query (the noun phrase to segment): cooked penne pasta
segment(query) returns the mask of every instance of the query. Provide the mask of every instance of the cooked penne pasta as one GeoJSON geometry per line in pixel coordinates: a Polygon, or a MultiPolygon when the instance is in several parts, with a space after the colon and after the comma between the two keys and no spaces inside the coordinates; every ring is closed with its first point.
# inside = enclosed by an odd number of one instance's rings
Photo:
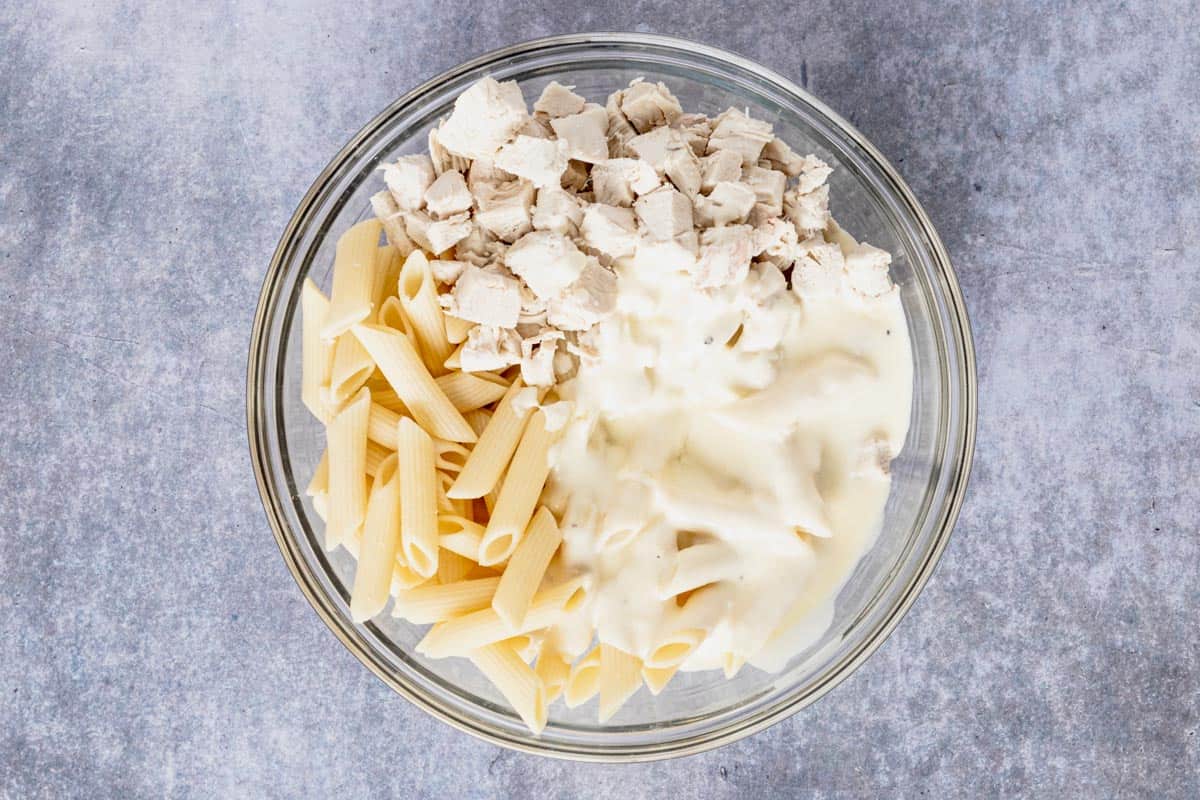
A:
{"type": "Polygon", "coordinates": [[[523,404],[514,405],[524,388],[522,381],[516,378],[499,403],[485,430],[480,435],[477,443],[449,493],[451,497],[468,499],[482,497],[498,484],[499,478],[511,459],[522,437],[532,410],[523,404]]]}
{"type": "Polygon", "coordinates": [[[381,223],[376,219],[370,219],[354,225],[339,238],[336,247],[332,288],[329,307],[322,330],[322,339],[331,340],[346,332],[353,326],[370,318],[372,311],[372,293],[374,285],[374,271],[381,229],[381,223]]]}
{"type": "Polygon", "coordinates": [[[438,541],[436,472],[433,442],[429,435],[408,417],[401,417],[398,426],[397,449],[400,477],[400,496],[401,544],[405,562],[412,571],[424,577],[432,577],[438,570],[438,541]]]}
{"type": "Polygon", "coordinates": [[[376,319],[381,312],[384,302],[395,294],[400,269],[404,262],[404,258],[400,256],[395,246],[389,243],[377,248],[372,290],[372,303],[376,319]]]}
{"type": "Polygon", "coordinates": [[[570,708],[574,708],[586,702],[596,695],[600,689],[600,678],[601,652],[598,644],[572,666],[563,691],[563,698],[566,705],[570,708]]]}
{"type": "Polygon", "coordinates": [[[376,367],[370,356],[354,336],[343,334],[336,339],[333,363],[328,387],[327,406],[330,410],[338,408],[364,385],[376,367]]]}
{"type": "Polygon", "coordinates": [[[435,625],[417,645],[417,651],[430,657],[461,655],[479,647],[516,635],[544,628],[554,623],[587,601],[588,581],[583,577],[578,577],[540,591],[534,598],[521,625],[514,629],[509,626],[489,607],[463,616],[450,619],[435,625]]]}
{"type": "Polygon", "coordinates": [[[441,584],[432,584],[404,591],[397,595],[393,615],[417,624],[435,623],[482,609],[487,607],[500,579],[495,577],[441,584]]]}
{"type": "Polygon", "coordinates": [[[328,463],[328,449],[326,448],[317,464],[312,477],[305,490],[305,494],[310,497],[315,497],[319,495],[326,495],[328,491],[329,468],[328,463]]]}
{"type": "Polygon", "coordinates": [[[547,712],[544,688],[534,671],[521,658],[510,643],[500,643],[487,646],[471,652],[469,657],[476,666],[496,687],[535,735],[543,730],[547,721],[547,712]]]}
{"type": "Polygon", "coordinates": [[[407,416],[391,410],[378,403],[373,402],[371,406],[368,421],[368,438],[386,448],[393,450],[397,449],[397,439],[400,420],[407,416]]]}
{"type": "Polygon", "coordinates": [[[482,539],[484,527],[460,515],[444,514],[438,518],[439,547],[467,558],[474,560],[478,557],[479,545],[482,539]]]}
{"type": "Polygon", "coordinates": [[[364,622],[382,611],[389,596],[400,532],[399,481],[397,470],[397,457],[393,453],[378,468],[368,501],[362,537],[351,597],[351,617],[357,623],[364,622]]]}
{"type": "Polygon", "coordinates": [[[562,694],[571,670],[571,665],[552,642],[545,642],[539,654],[535,667],[535,672],[542,681],[546,692],[546,703],[550,704],[562,694]]]}
{"type": "Polygon", "coordinates": [[[310,412],[324,423],[328,422],[329,416],[326,406],[324,393],[329,384],[333,363],[334,350],[333,343],[324,339],[322,333],[330,302],[310,278],[306,278],[301,291],[302,341],[301,400],[310,412]]]}
{"type": "Polygon", "coordinates": [[[686,659],[707,637],[708,631],[702,628],[687,628],[675,632],[657,642],[645,659],[646,666],[656,669],[662,669],[676,667],[686,659]]]}
{"type": "Polygon", "coordinates": [[[357,325],[352,329],[419,425],[435,437],[457,442],[476,442],[477,436],[435,382],[406,336],[390,329],[371,325],[357,325]]]}
{"type": "Polygon", "coordinates": [[[384,380],[385,386],[382,388],[376,388],[372,385],[372,401],[398,414],[408,416],[412,415],[393,389],[384,380]]]}
{"type": "Polygon", "coordinates": [[[509,384],[506,380],[491,373],[469,373],[456,371],[438,377],[435,381],[458,411],[465,412],[484,407],[501,399],[507,392],[509,384]]]}
{"type": "Polygon", "coordinates": [[[367,426],[370,409],[370,391],[364,387],[330,422],[326,430],[329,477],[328,519],[326,529],[326,547],[331,550],[349,538],[361,527],[366,511],[366,476],[367,426]]]}
{"type": "Polygon", "coordinates": [[[459,443],[435,439],[435,447],[437,468],[441,471],[448,473],[452,476],[460,473],[471,451],[459,443]]]}
{"type": "Polygon", "coordinates": [[[635,656],[608,644],[600,643],[599,693],[600,697],[598,718],[601,723],[606,721],[642,686],[642,661],[635,656]]]}
{"type": "Polygon", "coordinates": [[[481,435],[486,428],[492,417],[492,412],[483,408],[464,412],[464,417],[477,436],[481,435]]]}
{"type": "Polygon", "coordinates": [[[430,372],[436,375],[446,372],[445,362],[454,350],[447,338],[443,312],[438,300],[438,293],[429,265],[428,259],[422,251],[416,249],[406,259],[399,273],[398,296],[430,372]]]}
{"type": "Polygon", "coordinates": [[[642,677],[651,693],[656,696],[665,688],[668,683],[678,670],[678,666],[663,668],[654,668],[644,665],[642,666],[642,677]]]}
{"type": "Polygon", "coordinates": [[[448,584],[462,581],[476,565],[473,559],[467,558],[446,550],[441,550],[438,557],[438,569],[436,575],[439,584],[448,584]]]}
{"type": "Polygon", "coordinates": [[[665,583],[660,586],[658,594],[662,600],[687,592],[728,577],[731,564],[737,564],[736,557],[728,545],[718,542],[707,542],[694,545],[678,551],[673,568],[665,583]]]}
{"type": "Polygon", "coordinates": [[[367,446],[365,465],[365,472],[372,477],[376,475],[380,465],[385,458],[390,455],[393,451],[369,440],[367,446]]]}
{"type": "Polygon", "coordinates": [[[465,320],[446,314],[444,316],[447,338],[450,343],[454,345],[459,345],[467,340],[470,330],[474,327],[476,323],[465,320]]]}
{"type": "Polygon", "coordinates": [[[407,320],[404,315],[403,307],[398,297],[392,296],[385,299],[378,313],[378,324],[408,335],[411,333],[407,320]]]}
{"type": "Polygon", "coordinates": [[[543,505],[538,509],[519,544],[513,552],[502,575],[500,584],[491,604],[496,613],[511,627],[515,628],[520,626],[531,601],[562,538],[561,533],[552,513],[543,505]]]}
{"type": "Polygon", "coordinates": [[[460,344],[445,361],[443,366],[448,370],[457,370],[461,369],[461,354],[465,344],[460,344]]]}
{"type": "Polygon", "coordinates": [[[508,558],[519,543],[547,479],[550,468],[548,454],[555,435],[546,429],[546,417],[540,409],[534,412],[515,452],[500,489],[481,544],[479,563],[486,566],[498,563],[508,558]]]}

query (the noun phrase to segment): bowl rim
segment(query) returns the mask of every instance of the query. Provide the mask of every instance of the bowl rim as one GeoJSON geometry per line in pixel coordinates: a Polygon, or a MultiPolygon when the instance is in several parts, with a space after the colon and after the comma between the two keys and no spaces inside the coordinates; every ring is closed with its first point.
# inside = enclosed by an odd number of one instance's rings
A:
{"type": "Polygon", "coordinates": [[[923,207],[889,161],[854,126],[806,90],[779,73],[737,53],[678,37],[634,32],[591,32],[541,37],[489,51],[429,78],[396,99],[364,125],[330,160],[310,186],[285,227],[265,275],[254,318],[247,364],[247,439],[260,497],[283,560],[311,606],[329,630],[362,664],[404,698],[433,717],[486,742],[517,751],[561,759],[597,762],[643,762],[696,754],[754,735],[817,701],[856,671],[889,637],[924,588],[940,560],[957,521],[966,493],[974,454],[977,420],[977,380],[974,344],[968,313],[949,255],[923,207]],[[923,236],[949,313],[951,344],[962,363],[957,378],[961,404],[962,434],[958,442],[947,440],[947,454],[957,445],[958,471],[950,477],[940,518],[927,553],[898,598],[873,631],[827,675],[801,696],[787,697],[750,720],[674,742],[633,746],[611,751],[593,747],[541,747],[533,742],[516,740],[451,715],[420,692],[396,680],[345,633],[331,603],[310,575],[280,507],[282,499],[272,488],[265,454],[269,448],[263,410],[263,395],[256,390],[268,362],[269,326],[276,286],[282,278],[295,233],[318,195],[350,155],[400,108],[464,74],[495,63],[547,49],[590,44],[645,46],[690,52],[747,71],[806,102],[838,128],[871,159],[908,210],[923,236]]]}

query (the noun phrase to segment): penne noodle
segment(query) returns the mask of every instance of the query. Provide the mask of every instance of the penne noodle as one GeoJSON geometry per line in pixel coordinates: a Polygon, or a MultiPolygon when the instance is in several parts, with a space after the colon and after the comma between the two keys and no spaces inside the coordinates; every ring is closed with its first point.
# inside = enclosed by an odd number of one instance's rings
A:
{"type": "Polygon", "coordinates": [[[407,417],[389,409],[380,404],[373,402],[371,406],[368,421],[368,438],[386,448],[393,450],[397,449],[397,438],[400,419],[407,417]]]}
{"type": "Polygon", "coordinates": [[[446,314],[445,313],[444,319],[447,337],[448,341],[454,345],[459,345],[467,340],[470,330],[475,327],[476,323],[446,314]]]}
{"type": "Polygon", "coordinates": [[[314,511],[319,518],[326,523],[328,516],[328,495],[323,493],[315,495],[311,498],[314,511]]]}
{"type": "Polygon", "coordinates": [[[457,371],[439,377],[434,380],[459,412],[471,411],[494,403],[505,395],[510,384],[502,378],[491,373],[469,373],[457,371]]]}
{"type": "Polygon", "coordinates": [[[466,343],[459,345],[445,361],[443,366],[448,370],[461,370],[461,353],[466,343]]]}
{"type": "Polygon", "coordinates": [[[405,259],[398,254],[397,248],[391,244],[386,244],[381,247],[377,248],[372,287],[372,305],[377,318],[382,311],[383,304],[389,298],[394,296],[400,269],[405,259]]]}
{"type": "Polygon", "coordinates": [[[635,656],[608,644],[602,643],[598,646],[600,650],[600,663],[598,679],[600,696],[598,719],[602,723],[611,718],[616,712],[642,685],[642,661],[635,656]]]}
{"type": "Polygon", "coordinates": [[[543,645],[536,662],[535,672],[542,681],[546,691],[546,701],[548,705],[561,695],[570,673],[571,666],[552,641],[547,641],[543,645]]]}
{"type": "Polygon", "coordinates": [[[486,409],[482,408],[464,412],[463,416],[477,436],[481,435],[486,428],[492,417],[492,412],[486,409]]]}
{"type": "Polygon", "coordinates": [[[393,389],[384,381],[385,386],[381,388],[372,387],[372,401],[398,414],[406,416],[411,416],[406,406],[393,389]]]}
{"type": "Polygon", "coordinates": [[[390,328],[406,335],[410,334],[409,326],[404,314],[402,305],[398,297],[393,296],[385,299],[378,313],[378,325],[390,328]]]}
{"type": "Polygon", "coordinates": [[[540,733],[548,721],[544,687],[534,671],[524,662],[510,643],[498,643],[481,648],[470,653],[470,659],[496,687],[534,734],[540,733]]]}
{"type": "Polygon", "coordinates": [[[479,647],[552,625],[586,601],[589,584],[585,577],[576,577],[555,586],[541,590],[534,598],[521,625],[514,629],[507,625],[490,607],[439,623],[432,628],[415,648],[419,653],[435,658],[464,654],[479,647]]]}
{"type": "Polygon", "coordinates": [[[519,543],[549,474],[549,450],[555,435],[546,429],[545,414],[540,409],[534,412],[514,454],[501,486],[482,541],[479,563],[486,566],[498,563],[508,558],[519,543]]]}
{"type": "Polygon", "coordinates": [[[452,584],[463,580],[476,565],[473,559],[464,557],[448,551],[439,551],[436,577],[439,584],[452,584]]]}
{"type": "Polygon", "coordinates": [[[373,441],[368,440],[367,447],[365,465],[365,473],[373,477],[376,475],[380,465],[393,451],[386,448],[373,441]]]}
{"type": "Polygon", "coordinates": [[[461,471],[470,453],[468,449],[459,443],[435,439],[436,465],[439,470],[455,475],[461,471]]]}
{"type": "Polygon", "coordinates": [[[405,563],[415,574],[428,578],[438,571],[438,541],[436,472],[433,442],[428,434],[407,417],[401,417],[398,426],[397,449],[400,477],[400,501],[401,545],[405,563]]]}
{"type": "Polygon", "coordinates": [[[707,542],[694,545],[678,551],[673,568],[666,582],[659,587],[658,595],[660,599],[667,599],[729,577],[731,565],[737,563],[736,554],[732,552],[728,546],[720,542],[707,542]]]}
{"type": "Polygon", "coordinates": [[[477,436],[435,382],[407,337],[403,334],[383,327],[368,325],[357,325],[352,329],[419,425],[433,436],[451,441],[476,442],[477,436]]]}
{"type": "Polygon", "coordinates": [[[328,459],[328,449],[326,448],[321,457],[314,471],[313,476],[305,490],[305,494],[310,497],[315,497],[319,495],[326,495],[328,492],[328,478],[329,474],[328,459]]]}
{"type": "Polygon", "coordinates": [[[509,626],[515,628],[520,626],[535,592],[541,583],[550,562],[562,539],[561,533],[552,513],[543,505],[538,509],[519,544],[513,552],[501,577],[500,584],[491,603],[493,609],[509,626]]]}
{"type": "Polygon", "coordinates": [[[658,696],[678,670],[678,666],[666,668],[654,668],[644,665],[642,666],[642,677],[652,695],[658,696]]]}
{"type": "Polygon", "coordinates": [[[482,609],[487,607],[500,580],[497,576],[442,584],[433,584],[404,591],[397,595],[393,615],[417,624],[435,623],[482,609]]]}
{"type": "Polygon", "coordinates": [[[305,278],[301,294],[302,331],[302,358],[301,397],[304,404],[312,414],[324,423],[328,423],[329,415],[325,404],[324,390],[329,384],[332,370],[334,353],[333,343],[322,338],[322,331],[330,303],[311,278],[305,278]]]}
{"type": "Polygon", "coordinates": [[[588,701],[598,693],[600,688],[600,647],[597,645],[572,666],[566,681],[563,691],[564,702],[570,708],[574,708],[588,701]]]}
{"type": "Polygon", "coordinates": [[[367,442],[367,425],[370,409],[370,391],[364,387],[330,422],[326,430],[329,478],[328,523],[326,529],[326,547],[331,550],[351,537],[362,524],[366,509],[366,481],[365,477],[367,442]]]}
{"type": "Polygon", "coordinates": [[[429,584],[431,579],[417,574],[411,570],[403,560],[403,557],[398,547],[396,560],[393,570],[390,589],[392,596],[397,596],[402,592],[410,590],[429,584]]]}
{"type": "Polygon", "coordinates": [[[486,429],[479,435],[477,443],[449,494],[453,498],[475,498],[482,497],[498,484],[500,476],[510,461],[522,437],[532,410],[521,403],[514,405],[515,401],[522,396],[523,384],[518,377],[509,388],[499,403],[486,429]]]}
{"type": "Polygon", "coordinates": [[[368,501],[362,537],[351,597],[351,615],[354,622],[361,623],[370,619],[383,610],[389,596],[400,532],[399,481],[397,470],[397,458],[394,453],[380,465],[368,501]]]}
{"type": "Polygon", "coordinates": [[[405,260],[399,274],[398,285],[398,295],[408,321],[431,373],[437,376],[446,372],[445,362],[454,350],[447,338],[443,312],[439,303],[436,285],[430,270],[428,259],[422,251],[414,250],[405,260]]]}
{"type": "Polygon", "coordinates": [[[372,298],[375,264],[381,228],[381,223],[376,219],[369,219],[353,226],[337,240],[332,288],[329,307],[321,334],[323,339],[332,340],[344,333],[356,324],[366,321],[372,314],[372,298]]]}
{"type": "Polygon", "coordinates": [[[722,667],[725,679],[732,679],[746,662],[746,658],[744,656],[731,652],[727,652],[722,655],[722,667]]]}
{"type": "Polygon", "coordinates": [[[664,669],[676,667],[686,659],[707,637],[708,631],[702,628],[688,628],[676,632],[666,637],[655,645],[645,659],[645,666],[655,669],[664,669]]]}
{"type": "Polygon", "coordinates": [[[483,526],[459,515],[442,514],[438,518],[439,547],[462,556],[473,560],[478,557],[479,546],[484,530],[483,526]]]}
{"type": "Polygon", "coordinates": [[[328,390],[327,407],[331,409],[339,408],[344,402],[356,393],[358,389],[365,385],[375,368],[374,362],[358,340],[353,335],[343,334],[337,338],[334,348],[334,355],[328,390]]]}

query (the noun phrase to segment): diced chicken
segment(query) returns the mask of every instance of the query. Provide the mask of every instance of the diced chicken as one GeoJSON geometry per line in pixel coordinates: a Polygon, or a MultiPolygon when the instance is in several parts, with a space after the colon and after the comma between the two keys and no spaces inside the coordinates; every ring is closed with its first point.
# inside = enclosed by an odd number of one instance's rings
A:
{"type": "Polygon", "coordinates": [[[465,261],[445,259],[434,259],[429,261],[431,274],[438,283],[445,285],[453,285],[458,279],[469,264],[465,261]]]}
{"type": "Polygon", "coordinates": [[[554,133],[547,118],[535,117],[529,117],[516,134],[518,136],[526,136],[537,139],[554,139],[554,133]]]}
{"type": "Polygon", "coordinates": [[[706,151],[707,143],[712,131],[712,122],[706,115],[689,113],[680,115],[670,126],[679,131],[697,157],[703,156],[706,151]]]}
{"type": "Polygon", "coordinates": [[[797,256],[796,247],[799,239],[794,224],[789,221],[778,218],[773,218],[755,227],[755,256],[769,262],[782,269],[791,265],[797,256]]]}
{"type": "Polygon", "coordinates": [[[498,167],[492,158],[478,159],[472,162],[466,175],[468,187],[472,193],[476,192],[480,186],[485,184],[496,185],[507,183],[516,180],[518,177],[498,167]]]}
{"type": "Polygon", "coordinates": [[[594,105],[578,113],[551,120],[551,125],[559,139],[565,143],[566,152],[569,158],[588,163],[594,163],[608,159],[607,128],[607,113],[603,107],[594,105]]]}
{"type": "Polygon", "coordinates": [[[781,171],[790,178],[799,175],[804,168],[806,159],[798,155],[781,138],[775,137],[765,145],[761,153],[761,158],[769,162],[771,168],[781,171]]]}
{"type": "Polygon", "coordinates": [[[647,163],[660,175],[666,175],[669,156],[674,152],[686,151],[690,153],[690,148],[680,132],[667,127],[661,127],[639,135],[628,141],[628,148],[639,158],[647,163]]]}
{"type": "Polygon", "coordinates": [[[799,178],[796,187],[797,191],[802,194],[809,193],[823,185],[832,172],[832,168],[820,159],[813,155],[804,156],[798,174],[799,178]]]}
{"type": "Polygon", "coordinates": [[[405,211],[413,211],[421,209],[424,204],[424,194],[435,179],[433,164],[428,155],[409,155],[400,157],[397,161],[384,167],[384,180],[398,207],[405,211]]]}
{"type": "Polygon", "coordinates": [[[593,328],[585,331],[567,332],[564,342],[565,346],[568,353],[584,361],[595,361],[599,355],[597,343],[597,329],[593,328]]]}
{"type": "Polygon", "coordinates": [[[555,81],[551,81],[542,92],[539,98],[534,104],[533,109],[535,113],[544,115],[550,118],[559,118],[576,114],[582,111],[586,102],[583,97],[573,92],[573,86],[565,86],[555,81]]]}
{"type": "Polygon", "coordinates": [[[754,165],[744,167],[742,171],[742,182],[753,189],[757,203],[766,206],[767,216],[779,216],[783,209],[783,195],[786,187],[787,177],[784,173],[773,169],[767,169],[754,165]]]}
{"type": "Polygon", "coordinates": [[[588,165],[581,161],[575,160],[570,160],[561,180],[561,188],[577,193],[582,191],[587,184],[589,178],[588,165]]]}
{"type": "Polygon", "coordinates": [[[548,186],[559,187],[562,176],[568,161],[563,144],[555,140],[518,135],[514,141],[502,146],[495,159],[496,166],[512,174],[530,181],[539,188],[548,186]]]}
{"type": "Polygon", "coordinates": [[[635,79],[630,86],[621,93],[620,109],[624,116],[638,132],[643,133],[659,126],[669,125],[683,113],[680,103],[663,83],[650,83],[635,79]]]}
{"type": "Polygon", "coordinates": [[[588,258],[586,265],[576,281],[558,296],[549,301],[547,319],[550,324],[562,330],[586,330],[609,315],[615,308],[617,292],[617,276],[593,258],[588,258]]]}
{"type": "Polygon", "coordinates": [[[428,237],[428,230],[433,221],[425,211],[415,210],[402,212],[406,234],[416,245],[427,252],[431,252],[433,249],[428,237]]]}
{"type": "Polygon", "coordinates": [[[706,153],[710,154],[724,150],[733,151],[741,155],[743,166],[757,163],[765,145],[773,139],[772,126],[766,121],[752,119],[738,109],[730,108],[716,118],[714,128],[707,145],[706,153]]]}
{"type": "Polygon", "coordinates": [[[473,226],[469,214],[464,213],[441,220],[436,220],[431,222],[425,232],[430,248],[430,252],[434,254],[440,254],[449,250],[471,233],[473,226]]]}
{"type": "Polygon", "coordinates": [[[711,192],[718,183],[725,182],[736,182],[740,180],[742,171],[742,163],[740,154],[731,150],[722,150],[705,157],[701,160],[702,182],[702,191],[706,193],[711,192]]]}
{"type": "Polygon", "coordinates": [[[514,278],[468,265],[454,284],[448,311],[451,315],[484,325],[503,328],[513,328],[517,325],[521,305],[520,284],[514,278]]]}
{"type": "Polygon", "coordinates": [[[768,220],[779,217],[778,211],[770,206],[760,202],[756,202],[747,218],[747,223],[756,228],[765,224],[768,220]]]}
{"type": "Polygon", "coordinates": [[[823,185],[810,192],[802,194],[794,188],[785,192],[783,200],[784,210],[784,215],[793,222],[799,231],[810,231],[821,230],[828,224],[830,216],[828,206],[828,185],[823,185]]]}
{"type": "Polygon", "coordinates": [[[558,381],[564,381],[568,380],[576,375],[578,371],[578,359],[570,353],[562,349],[557,349],[554,355],[553,362],[553,366],[555,377],[558,381]]]}
{"type": "Polygon", "coordinates": [[[515,180],[506,183],[495,185],[482,183],[475,187],[473,191],[478,209],[474,217],[480,225],[504,242],[512,243],[531,230],[531,210],[535,193],[534,184],[523,180],[515,180]]]}
{"type": "Polygon", "coordinates": [[[583,239],[587,246],[613,259],[631,255],[636,251],[638,240],[636,219],[632,209],[601,204],[591,204],[584,210],[580,231],[583,239]]]}
{"type": "Polygon", "coordinates": [[[521,340],[516,330],[483,325],[478,325],[471,329],[460,353],[460,365],[463,371],[472,372],[501,370],[521,362],[521,340]]]}
{"type": "Polygon", "coordinates": [[[695,268],[699,245],[699,238],[696,230],[690,230],[671,239],[663,241],[657,241],[645,236],[640,237],[637,246],[637,253],[640,263],[655,264],[659,270],[691,273],[695,268]]]}
{"type": "Polygon", "coordinates": [[[879,479],[886,479],[890,472],[890,465],[895,456],[890,445],[882,435],[876,435],[866,440],[859,448],[850,474],[857,478],[864,478],[871,477],[879,479]]]}
{"type": "Polygon", "coordinates": [[[593,168],[591,174],[592,184],[596,202],[617,206],[631,206],[636,196],[645,194],[660,186],[660,180],[654,169],[640,159],[618,158],[599,162],[593,168]]]}
{"type": "Polygon", "coordinates": [[[551,386],[555,381],[555,372],[554,363],[559,343],[565,337],[562,332],[552,329],[546,328],[522,340],[521,376],[524,383],[530,386],[551,386]]]}
{"type": "Polygon", "coordinates": [[[846,236],[853,244],[852,248],[842,243],[842,248],[845,261],[846,280],[852,290],[865,297],[878,297],[889,293],[893,286],[888,273],[891,257],[890,253],[866,243],[854,243],[851,237],[846,236]]]}
{"type": "Polygon", "coordinates": [[[724,227],[707,229],[700,233],[700,251],[693,277],[697,286],[703,288],[715,288],[742,281],[748,273],[753,254],[754,230],[748,225],[730,225],[724,227]]]}
{"type": "Polygon", "coordinates": [[[449,152],[472,159],[492,157],[521,127],[529,116],[519,87],[515,81],[500,83],[490,77],[485,77],[461,94],[455,102],[454,111],[439,132],[440,143],[449,152]]]}
{"type": "Polygon", "coordinates": [[[687,197],[671,186],[663,186],[639,198],[634,205],[634,209],[645,235],[652,240],[667,241],[692,230],[693,224],[693,211],[692,204],[687,197]]]}
{"type": "Polygon", "coordinates": [[[447,170],[431,184],[425,193],[425,202],[428,212],[435,218],[443,218],[470,211],[472,207],[472,197],[463,174],[455,170],[447,170]]]}
{"type": "Polygon", "coordinates": [[[688,196],[694,196],[700,194],[702,183],[701,163],[689,146],[669,153],[665,165],[665,172],[668,179],[683,193],[688,196]]]}
{"type": "Polygon", "coordinates": [[[803,253],[796,261],[792,273],[792,286],[794,293],[801,297],[833,294],[839,291],[843,280],[845,261],[841,248],[836,244],[827,242],[818,234],[802,242],[797,249],[803,253]]]}
{"type": "Polygon", "coordinates": [[[532,225],[535,230],[546,230],[565,235],[575,235],[583,217],[583,209],[575,196],[556,186],[543,188],[538,190],[532,218],[532,225]]]}
{"type": "Polygon", "coordinates": [[[373,195],[371,199],[371,205],[376,217],[380,219],[388,241],[405,257],[415,249],[416,245],[407,234],[402,211],[399,208],[390,192],[386,190],[373,195]]]}
{"type": "Polygon", "coordinates": [[[513,273],[522,278],[537,297],[546,300],[557,295],[580,277],[588,259],[568,237],[548,231],[534,231],[525,235],[509,248],[505,254],[504,263],[513,273]]]}
{"type": "Polygon", "coordinates": [[[605,108],[607,119],[607,126],[606,135],[610,158],[622,158],[632,155],[627,143],[638,134],[620,109],[620,103],[623,92],[619,91],[609,95],[605,108]]]}
{"type": "Polygon", "coordinates": [[[748,353],[768,351],[777,347],[785,334],[789,318],[787,315],[775,313],[747,314],[742,324],[742,331],[737,342],[738,349],[748,353]]]}
{"type": "Polygon", "coordinates": [[[427,140],[429,153],[435,173],[438,176],[451,169],[464,173],[468,170],[471,165],[470,159],[450,153],[441,144],[439,132],[445,120],[442,120],[437,127],[431,128],[427,140]]]}
{"type": "Polygon", "coordinates": [[[762,306],[787,291],[787,281],[782,271],[775,264],[759,262],[752,265],[745,281],[743,291],[745,296],[749,301],[757,306],[762,306]]]}
{"type": "Polygon", "coordinates": [[[695,198],[695,214],[698,224],[703,227],[721,226],[745,221],[755,204],[755,194],[752,188],[743,183],[725,181],[717,184],[708,195],[695,198]]]}
{"type": "Polygon", "coordinates": [[[498,240],[491,232],[481,226],[477,222],[472,227],[472,232],[455,246],[455,255],[456,259],[481,267],[497,261],[501,258],[506,245],[498,240]]]}

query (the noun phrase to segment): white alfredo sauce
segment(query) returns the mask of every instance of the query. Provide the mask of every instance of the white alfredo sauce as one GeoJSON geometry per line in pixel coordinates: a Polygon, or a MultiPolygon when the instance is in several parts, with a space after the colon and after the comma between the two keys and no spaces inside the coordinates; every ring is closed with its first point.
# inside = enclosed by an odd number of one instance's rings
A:
{"type": "Polygon", "coordinates": [[[912,360],[905,318],[897,289],[872,298],[856,293],[844,277],[825,287],[795,293],[773,267],[755,267],[744,282],[716,289],[696,289],[689,274],[662,268],[646,255],[617,262],[617,311],[594,329],[596,357],[583,360],[576,377],[559,386],[559,396],[573,402],[573,413],[552,453],[553,470],[545,498],[563,518],[563,568],[592,575],[591,600],[553,634],[567,654],[581,653],[590,643],[593,626],[599,639],[644,658],[668,636],[680,630],[707,631],[707,637],[682,665],[683,669],[731,668],[745,661],[773,671],[825,632],[835,594],[878,533],[890,485],[887,464],[901,449],[908,428],[912,395],[912,360]],[[678,590],[702,583],[705,587],[676,602],[678,590]]]}

